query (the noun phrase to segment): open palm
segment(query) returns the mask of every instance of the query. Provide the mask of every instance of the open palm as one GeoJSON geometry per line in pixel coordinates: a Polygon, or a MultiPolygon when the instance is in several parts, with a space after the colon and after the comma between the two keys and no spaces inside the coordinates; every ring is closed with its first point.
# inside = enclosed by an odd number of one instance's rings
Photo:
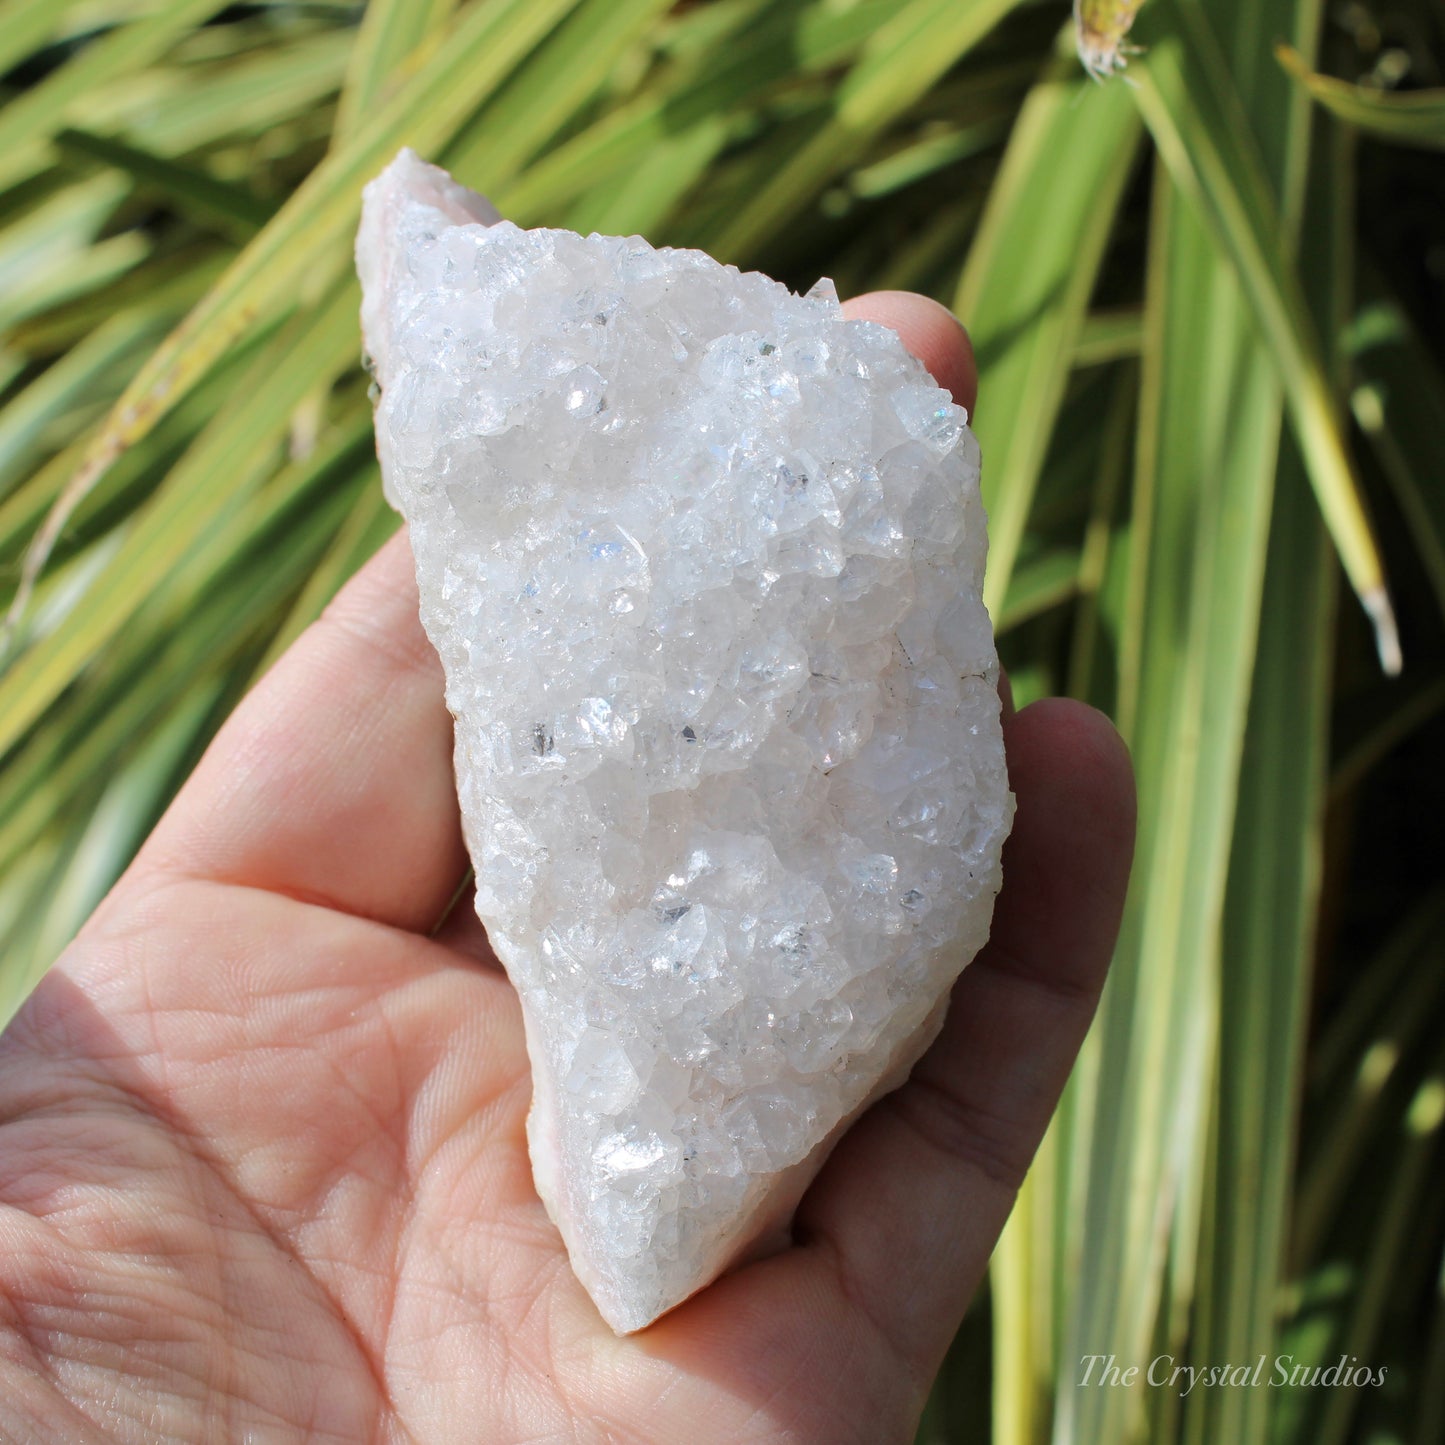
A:
{"type": "MultiPolygon", "coordinates": [[[[962,977],[944,1033],[905,1087],[875,1106],[848,1134],[802,1203],[789,1247],[724,1278],[636,1337],[614,1338],[580,1287],[532,1186],[523,1130],[530,1089],[517,1002],[464,904],[437,930],[465,872],[439,666],[419,627],[405,537],[386,546],[236,712],[122,881],[0,1041],[0,1438],[21,1440],[820,1441],[906,1440],[1054,1105],[1102,985],[1127,875],[1134,809],[1127,757],[1107,721],[1077,703],[1038,703],[1006,721],[1011,777],[1020,802],[992,944],[962,977]]],[[[971,407],[973,365],[958,327],[932,303],[884,292],[850,308],[887,323],[971,407]]]]}

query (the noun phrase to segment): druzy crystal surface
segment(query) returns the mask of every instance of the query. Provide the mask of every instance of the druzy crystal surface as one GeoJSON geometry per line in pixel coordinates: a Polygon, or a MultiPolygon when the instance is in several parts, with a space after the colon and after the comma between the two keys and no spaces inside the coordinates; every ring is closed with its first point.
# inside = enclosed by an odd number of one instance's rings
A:
{"type": "Polygon", "coordinates": [[[693,251],[656,249],[639,239],[520,229],[406,151],[368,190],[359,247],[365,336],[379,388],[375,427],[388,497],[409,519],[425,626],[445,665],[460,801],[476,877],[476,907],[522,1001],[535,1089],[528,1130],[537,1184],[581,1280],[615,1330],[638,1329],[706,1283],[786,1218],[842,1127],[883,1088],[896,1084],[937,1029],[951,982],[986,939],[1011,810],[1000,730],[996,652],[981,593],[986,544],[975,443],[962,412],[884,326],[844,320],[830,284],[802,296],[693,251]]]}

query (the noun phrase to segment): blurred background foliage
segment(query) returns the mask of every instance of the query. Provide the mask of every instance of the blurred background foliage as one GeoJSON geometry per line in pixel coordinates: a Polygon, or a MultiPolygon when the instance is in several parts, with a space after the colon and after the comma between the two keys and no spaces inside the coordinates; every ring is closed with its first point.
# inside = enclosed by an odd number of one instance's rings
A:
{"type": "MultiPolygon", "coordinates": [[[[1101,1017],[921,1427],[925,1441],[1436,1442],[1445,1438],[1445,959],[1445,771],[1445,5],[1430,0],[1151,0],[1136,17],[1128,76],[1099,85],[1079,67],[1071,18],[1060,0],[257,0],[0,0],[0,591],[10,611],[0,663],[0,1020],[8,1016],[119,872],[235,700],[395,525],[377,485],[349,262],[360,185],[404,142],[447,165],[521,223],[640,233],[775,273],[800,289],[828,273],[844,292],[904,286],[942,298],[971,326],[980,364],[992,606],[1019,700],[1067,691],[1108,709],[1131,742],[1141,781],[1141,842],[1127,919],[1101,1017]],[[1380,1388],[1079,1388],[1083,1356],[1202,1365],[1355,1361],[1387,1372],[1380,1388]],[[1387,575],[1405,663],[1395,664],[1387,575]]],[[[1113,43],[1137,5],[1083,0],[1083,18],[1113,43]]]]}

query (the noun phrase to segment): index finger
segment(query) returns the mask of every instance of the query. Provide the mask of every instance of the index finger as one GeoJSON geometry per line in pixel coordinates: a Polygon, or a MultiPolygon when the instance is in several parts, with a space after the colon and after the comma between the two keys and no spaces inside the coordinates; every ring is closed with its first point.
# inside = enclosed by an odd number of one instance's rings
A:
{"type": "Polygon", "coordinates": [[[976,403],[978,383],[976,363],[968,333],[953,313],[940,303],[914,293],[889,290],[866,293],[843,303],[844,315],[850,319],[874,321],[895,330],[905,346],[972,417],[976,403]]]}
{"type": "Polygon", "coordinates": [[[427,931],[437,922],[467,869],[452,769],[453,724],[445,706],[442,667],[421,626],[412,552],[404,529],[382,547],[248,695],[222,729],[137,858],[137,871],[228,882],[285,894],[414,931],[427,931]]]}

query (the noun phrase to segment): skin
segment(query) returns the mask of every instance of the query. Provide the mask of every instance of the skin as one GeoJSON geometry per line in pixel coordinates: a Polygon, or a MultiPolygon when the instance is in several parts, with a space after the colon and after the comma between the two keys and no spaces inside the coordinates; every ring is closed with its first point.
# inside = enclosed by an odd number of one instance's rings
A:
{"type": "MultiPolygon", "coordinates": [[[[529,1086],[517,1004],[465,903],[435,932],[465,873],[439,664],[422,632],[405,535],[384,547],[234,713],[136,860],[0,1041],[0,1438],[30,1441],[728,1441],[908,1441],[931,1381],[976,1286],[1092,1017],[1119,921],[1133,841],[1133,786],[1127,753],[1107,719],[1079,703],[1050,699],[1005,717],[1016,816],[991,943],[959,980],[945,1030],[906,1085],[874,1106],[846,1136],[801,1203],[789,1248],[726,1276],[638,1336],[614,1338],[580,1287],[532,1186],[523,1133],[529,1086]]],[[[886,322],[971,411],[977,382],[966,335],[945,310],[918,297],[882,292],[849,304],[850,315],[886,322]]]]}

